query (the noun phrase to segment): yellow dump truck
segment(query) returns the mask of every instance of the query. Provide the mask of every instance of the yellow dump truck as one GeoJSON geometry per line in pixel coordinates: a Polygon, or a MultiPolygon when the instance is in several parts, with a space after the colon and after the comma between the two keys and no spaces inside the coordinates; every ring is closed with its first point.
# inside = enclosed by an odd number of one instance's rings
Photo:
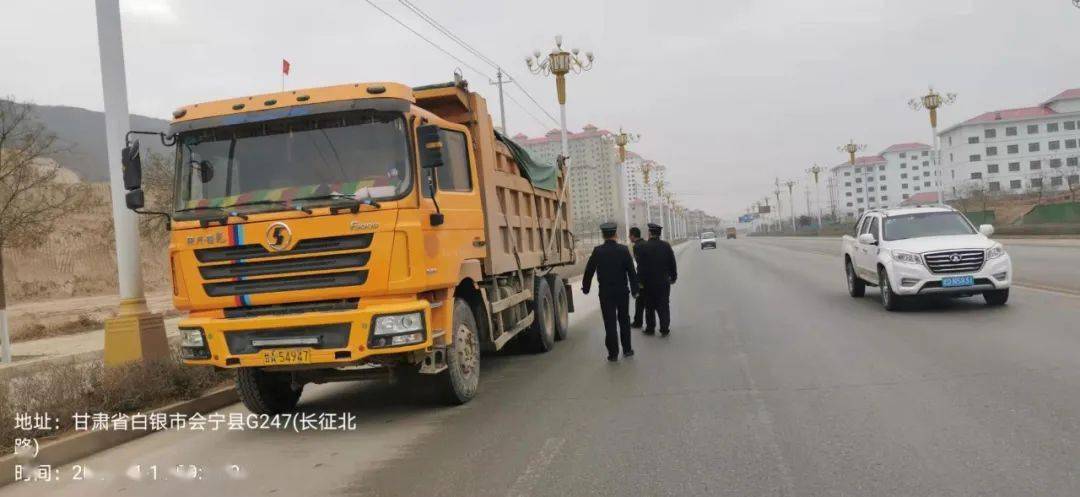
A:
{"type": "MultiPolygon", "coordinates": [[[[161,141],[175,148],[175,209],[170,218],[170,254],[175,307],[187,313],[180,323],[182,356],[187,364],[236,369],[236,387],[247,408],[261,414],[295,409],[305,384],[382,377],[435,382],[449,403],[466,403],[477,393],[481,352],[499,350],[516,337],[534,352],[545,352],[566,335],[573,304],[568,284],[554,269],[574,262],[573,238],[568,226],[570,206],[563,172],[558,166],[537,164],[521,148],[494,129],[484,99],[459,80],[416,88],[389,82],[349,84],[213,101],[180,107],[161,141]]],[[[123,156],[128,208],[145,213],[138,131],[131,131],[123,156]]]]}

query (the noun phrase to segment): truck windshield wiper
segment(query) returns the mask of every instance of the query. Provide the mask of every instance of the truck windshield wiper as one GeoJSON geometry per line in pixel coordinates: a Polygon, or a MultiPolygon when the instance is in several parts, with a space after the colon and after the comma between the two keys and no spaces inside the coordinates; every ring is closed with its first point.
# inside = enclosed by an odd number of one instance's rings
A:
{"type": "Polygon", "coordinates": [[[334,193],[328,193],[330,194],[315,195],[306,197],[294,198],[292,202],[303,201],[332,200],[348,200],[354,202],[356,206],[363,205],[367,205],[379,209],[381,208],[380,204],[373,199],[369,198],[361,200],[350,194],[334,193]]]}

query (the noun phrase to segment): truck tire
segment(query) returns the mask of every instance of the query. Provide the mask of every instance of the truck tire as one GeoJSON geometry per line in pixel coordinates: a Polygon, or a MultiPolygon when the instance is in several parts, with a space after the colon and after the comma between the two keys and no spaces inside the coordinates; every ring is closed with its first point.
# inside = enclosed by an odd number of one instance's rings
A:
{"type": "Polygon", "coordinates": [[[445,402],[451,405],[461,405],[470,401],[476,394],[478,388],[480,371],[480,355],[479,332],[475,317],[469,304],[464,299],[456,298],[454,302],[453,315],[453,332],[452,341],[446,352],[446,360],[447,370],[439,374],[438,381],[442,396],[445,402]]]}
{"type": "Polygon", "coordinates": [[[859,298],[864,296],[865,292],[865,284],[855,272],[852,262],[850,260],[846,260],[845,265],[845,270],[849,295],[854,298],[859,298]]]}
{"type": "Polygon", "coordinates": [[[1009,296],[1009,290],[1007,287],[1006,289],[989,291],[983,293],[984,300],[988,306],[1001,306],[1007,303],[1009,296]]]}
{"type": "Polygon", "coordinates": [[[257,368],[239,368],[236,373],[236,389],[240,398],[245,406],[252,412],[256,414],[267,414],[272,415],[291,411],[295,409],[303,389],[303,384],[294,390],[290,374],[267,372],[257,368]]]}
{"type": "Polygon", "coordinates": [[[880,296],[883,307],[888,311],[894,311],[899,309],[901,304],[901,297],[892,290],[886,270],[883,268],[879,268],[879,287],[881,294],[880,296]]]}
{"type": "Polygon", "coordinates": [[[554,347],[555,333],[555,324],[554,303],[551,290],[546,277],[534,278],[534,293],[531,307],[534,314],[533,322],[527,332],[527,341],[530,351],[537,353],[546,353],[554,347]]]}
{"type": "Polygon", "coordinates": [[[548,281],[553,295],[554,329],[554,339],[557,341],[565,340],[568,336],[569,326],[569,308],[568,297],[566,293],[566,288],[561,277],[554,276],[548,281]]]}

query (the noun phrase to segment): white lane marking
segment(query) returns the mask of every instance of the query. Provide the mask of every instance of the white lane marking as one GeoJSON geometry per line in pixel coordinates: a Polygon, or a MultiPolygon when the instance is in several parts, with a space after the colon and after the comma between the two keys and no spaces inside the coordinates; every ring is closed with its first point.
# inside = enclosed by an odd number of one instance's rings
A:
{"type": "MultiPolygon", "coordinates": [[[[774,427],[773,418],[762,397],[750,370],[748,357],[743,348],[740,335],[736,330],[732,330],[735,338],[739,367],[747,383],[748,393],[755,408],[755,412],[758,423],[762,426],[759,442],[763,445],[773,459],[782,486],[779,495],[786,496],[795,496],[795,486],[791,471],[783,456],[774,427]]],[[[758,430],[753,430],[757,436],[758,430]]],[[[730,326],[725,322],[724,327],[730,326]]]]}
{"type": "Polygon", "coordinates": [[[566,439],[561,438],[548,438],[539,452],[527,466],[523,472],[517,479],[506,496],[510,497],[528,497],[532,491],[541,476],[560,451],[566,439]]]}

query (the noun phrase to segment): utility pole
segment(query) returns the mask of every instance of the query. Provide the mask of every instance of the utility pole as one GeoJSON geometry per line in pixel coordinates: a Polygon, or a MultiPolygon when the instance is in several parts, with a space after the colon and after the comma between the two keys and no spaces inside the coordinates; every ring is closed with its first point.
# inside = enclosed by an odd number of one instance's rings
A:
{"type": "Polygon", "coordinates": [[[788,188],[789,192],[789,208],[791,216],[791,224],[793,232],[796,231],[795,216],[793,196],[793,186],[795,185],[795,181],[791,180],[787,180],[784,184],[788,188]]]}
{"type": "Polygon", "coordinates": [[[507,77],[504,81],[504,74],[501,69],[501,67],[497,67],[497,77],[496,81],[489,81],[490,84],[498,86],[500,110],[500,117],[502,132],[505,135],[509,136],[509,132],[506,126],[506,121],[504,99],[504,92],[503,85],[509,83],[513,82],[513,80],[507,77]]]}
{"type": "Polygon", "coordinates": [[[121,150],[126,144],[125,136],[131,127],[128,107],[119,0],[95,0],[105,117],[105,126],[114,230],[117,253],[120,304],[117,316],[106,320],[104,359],[106,365],[113,366],[138,360],[166,358],[170,352],[161,315],[150,313],[145,302],[140,262],[139,237],[136,214],[126,207],[121,155],[121,150]]]}

